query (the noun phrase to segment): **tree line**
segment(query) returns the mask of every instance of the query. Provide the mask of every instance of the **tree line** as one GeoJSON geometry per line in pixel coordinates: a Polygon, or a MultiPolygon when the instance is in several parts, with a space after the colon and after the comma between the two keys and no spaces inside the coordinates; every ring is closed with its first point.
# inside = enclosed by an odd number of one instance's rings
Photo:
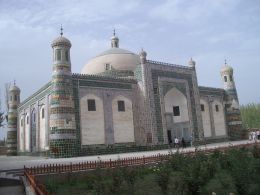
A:
{"type": "Polygon", "coordinates": [[[256,104],[255,103],[251,103],[251,104],[242,105],[240,108],[241,114],[243,125],[246,128],[260,128],[260,103],[256,104]]]}

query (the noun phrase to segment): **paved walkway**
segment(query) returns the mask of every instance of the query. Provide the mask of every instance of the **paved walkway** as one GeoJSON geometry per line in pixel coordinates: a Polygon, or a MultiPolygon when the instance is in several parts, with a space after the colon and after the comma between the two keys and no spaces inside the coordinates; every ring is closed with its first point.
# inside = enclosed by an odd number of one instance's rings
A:
{"type": "MultiPolygon", "coordinates": [[[[37,166],[47,164],[66,164],[83,162],[88,161],[107,160],[111,159],[112,160],[120,159],[130,157],[136,157],[149,156],[161,154],[167,154],[171,152],[175,153],[177,149],[172,149],[171,151],[168,149],[166,150],[158,150],[154,151],[136,152],[128,153],[112,154],[108,155],[88,156],[80,157],[66,158],[62,158],[56,159],[40,157],[22,156],[11,156],[13,157],[7,156],[0,156],[0,171],[2,170],[17,169],[22,169],[24,166],[29,167],[37,166]]],[[[218,143],[203,145],[199,146],[199,149],[206,149],[222,147],[232,145],[237,145],[241,144],[254,143],[253,141],[243,140],[241,141],[234,141],[218,143]]],[[[184,149],[181,148],[180,151],[193,151],[196,149],[193,147],[189,147],[184,149]]]]}
{"type": "Polygon", "coordinates": [[[21,183],[20,181],[8,179],[0,178],[0,195],[24,195],[24,193],[25,195],[24,188],[21,183]]]}
{"type": "Polygon", "coordinates": [[[25,195],[25,193],[23,189],[23,186],[21,185],[17,186],[10,186],[0,187],[0,195],[25,195]]]}

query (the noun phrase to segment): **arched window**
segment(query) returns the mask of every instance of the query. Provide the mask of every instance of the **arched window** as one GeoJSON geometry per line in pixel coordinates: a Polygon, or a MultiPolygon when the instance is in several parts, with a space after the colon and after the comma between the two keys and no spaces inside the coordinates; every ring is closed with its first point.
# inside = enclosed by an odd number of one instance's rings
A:
{"type": "Polygon", "coordinates": [[[30,117],[26,116],[26,124],[29,124],[29,118],[30,117]]]}
{"type": "Polygon", "coordinates": [[[227,82],[227,76],[224,76],[224,81],[227,82]]]}
{"type": "Polygon", "coordinates": [[[42,119],[44,119],[44,108],[42,108],[41,113],[42,119]]]}
{"type": "Polygon", "coordinates": [[[21,119],[20,122],[21,128],[23,125],[23,119],[21,119]]]}
{"type": "Polygon", "coordinates": [[[56,49],[55,58],[55,60],[60,61],[61,59],[61,49],[56,49]]]}
{"type": "Polygon", "coordinates": [[[37,121],[36,120],[36,113],[34,111],[33,116],[33,122],[37,121]]]}
{"type": "Polygon", "coordinates": [[[12,96],[10,96],[10,101],[12,101],[12,96]]]}
{"type": "Polygon", "coordinates": [[[232,75],[230,75],[230,76],[230,80],[232,83],[233,79],[232,75]]]}
{"type": "Polygon", "coordinates": [[[67,49],[65,52],[65,60],[68,61],[69,61],[69,51],[67,49]]]}
{"type": "Polygon", "coordinates": [[[15,101],[17,101],[17,95],[15,95],[14,98],[15,101]]]}

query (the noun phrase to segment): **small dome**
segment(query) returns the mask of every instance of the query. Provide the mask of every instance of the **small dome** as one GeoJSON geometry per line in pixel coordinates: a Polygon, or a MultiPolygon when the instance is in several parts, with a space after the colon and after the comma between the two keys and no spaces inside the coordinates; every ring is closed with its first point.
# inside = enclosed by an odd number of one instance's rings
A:
{"type": "Polygon", "coordinates": [[[142,50],[144,49],[142,48],[139,54],[141,56],[146,57],[147,55],[146,51],[142,50]]]}
{"type": "Polygon", "coordinates": [[[64,46],[71,47],[71,42],[67,38],[63,36],[60,36],[55,39],[53,41],[51,45],[52,47],[59,46],[64,46]]]}
{"type": "Polygon", "coordinates": [[[111,47],[114,48],[118,48],[119,46],[119,38],[114,34],[111,38],[111,47]]]}
{"type": "Polygon", "coordinates": [[[116,36],[114,34],[111,38],[111,40],[118,40],[120,39],[116,36]]]}
{"type": "Polygon", "coordinates": [[[226,64],[222,67],[221,71],[223,72],[224,71],[233,71],[233,68],[230,66],[226,64]]]}
{"type": "Polygon", "coordinates": [[[188,63],[190,66],[195,66],[196,64],[196,62],[191,58],[188,63]]]}
{"type": "Polygon", "coordinates": [[[225,63],[223,67],[221,69],[221,73],[233,73],[233,68],[227,64],[225,63]]]}
{"type": "Polygon", "coordinates": [[[15,91],[20,92],[20,89],[15,85],[14,85],[9,88],[10,93],[11,91],[15,91]]]}

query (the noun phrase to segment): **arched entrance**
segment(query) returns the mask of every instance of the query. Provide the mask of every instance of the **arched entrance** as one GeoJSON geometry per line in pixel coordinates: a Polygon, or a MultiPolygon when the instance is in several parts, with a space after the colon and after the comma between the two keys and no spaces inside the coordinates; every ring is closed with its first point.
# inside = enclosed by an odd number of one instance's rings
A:
{"type": "Polygon", "coordinates": [[[167,135],[168,143],[172,143],[175,137],[181,139],[182,137],[186,140],[190,140],[190,134],[191,136],[190,127],[189,113],[188,108],[187,99],[185,95],[175,87],[173,87],[165,94],[164,98],[165,114],[165,118],[167,131],[167,135]]]}

